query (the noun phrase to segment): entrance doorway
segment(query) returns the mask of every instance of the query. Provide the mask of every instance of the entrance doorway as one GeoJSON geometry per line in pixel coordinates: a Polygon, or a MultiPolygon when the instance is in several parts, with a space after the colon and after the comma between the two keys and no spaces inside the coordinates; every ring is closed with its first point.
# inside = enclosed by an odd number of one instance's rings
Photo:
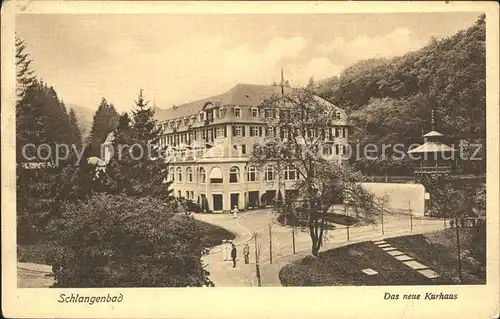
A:
{"type": "Polygon", "coordinates": [[[258,207],[259,205],[259,192],[257,191],[250,191],[248,194],[248,206],[251,207],[258,207]]]}
{"type": "Polygon", "coordinates": [[[231,205],[230,207],[232,210],[235,206],[239,208],[239,193],[233,193],[231,194],[230,195],[230,201],[231,205]]]}
{"type": "Polygon", "coordinates": [[[213,210],[216,211],[222,211],[223,209],[223,195],[221,194],[213,194],[213,210]]]}

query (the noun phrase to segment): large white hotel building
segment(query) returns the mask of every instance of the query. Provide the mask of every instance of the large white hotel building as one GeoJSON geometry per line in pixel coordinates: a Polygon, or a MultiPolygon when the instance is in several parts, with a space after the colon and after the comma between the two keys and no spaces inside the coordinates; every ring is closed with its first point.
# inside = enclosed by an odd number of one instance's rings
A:
{"type": "MultiPolygon", "coordinates": [[[[163,128],[163,135],[160,140],[160,145],[172,147],[175,155],[170,161],[168,179],[173,181],[174,196],[181,197],[200,203],[206,199],[210,211],[227,211],[236,206],[240,209],[263,205],[282,194],[285,198],[287,192],[293,191],[293,185],[299,174],[292,169],[285,169],[279,175],[273,163],[258,168],[250,163],[250,157],[255,143],[268,133],[265,118],[272,115],[261,105],[263,100],[281,92],[281,86],[239,84],[223,94],[166,109],[155,108],[156,116],[163,128]]],[[[333,153],[340,155],[348,141],[348,123],[345,112],[332,104],[322,100],[335,110],[336,120],[326,137],[333,143],[333,153]]]]}

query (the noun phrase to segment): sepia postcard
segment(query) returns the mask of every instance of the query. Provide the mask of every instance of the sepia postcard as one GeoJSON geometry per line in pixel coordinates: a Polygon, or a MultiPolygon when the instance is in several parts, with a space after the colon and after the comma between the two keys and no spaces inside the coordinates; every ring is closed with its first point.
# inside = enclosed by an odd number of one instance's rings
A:
{"type": "Polygon", "coordinates": [[[497,2],[430,1],[426,2],[314,2],[36,1],[7,1],[2,4],[1,123],[2,227],[2,315],[8,318],[218,318],[498,318],[500,310],[499,253],[499,7],[497,2]]]}

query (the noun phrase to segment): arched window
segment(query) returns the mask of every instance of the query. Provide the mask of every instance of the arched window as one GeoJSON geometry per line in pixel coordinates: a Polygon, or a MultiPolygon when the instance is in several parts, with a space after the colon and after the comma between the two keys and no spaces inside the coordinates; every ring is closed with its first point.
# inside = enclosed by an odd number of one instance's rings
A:
{"type": "Polygon", "coordinates": [[[257,181],[258,179],[258,174],[257,170],[255,166],[249,166],[247,170],[247,181],[252,182],[257,181]]]}
{"type": "Polygon", "coordinates": [[[206,172],[204,168],[202,167],[200,167],[198,171],[198,182],[203,184],[206,183],[206,172]]]}
{"type": "Polygon", "coordinates": [[[192,183],[193,181],[193,172],[191,167],[188,167],[186,170],[186,176],[187,182],[192,183]]]}
{"type": "Polygon", "coordinates": [[[295,168],[289,165],[285,167],[285,173],[284,171],[285,180],[295,180],[299,177],[298,176],[297,172],[295,168]]]}
{"type": "Polygon", "coordinates": [[[223,172],[221,168],[217,167],[213,167],[211,171],[210,172],[210,177],[209,175],[210,181],[210,183],[216,184],[223,183],[223,172]]]}
{"type": "Polygon", "coordinates": [[[239,168],[235,166],[234,166],[230,168],[229,182],[232,183],[237,183],[239,182],[239,178],[240,172],[239,168]]]}
{"type": "Polygon", "coordinates": [[[170,169],[169,167],[169,179],[170,181],[174,181],[175,180],[174,169],[172,166],[170,169]]]}
{"type": "Polygon", "coordinates": [[[176,170],[177,176],[177,180],[178,182],[182,182],[182,169],[183,168],[179,167],[176,170]]]}
{"type": "Polygon", "coordinates": [[[336,114],[336,119],[339,120],[342,118],[342,115],[340,111],[337,111],[336,114]]]}
{"type": "Polygon", "coordinates": [[[275,176],[275,167],[272,165],[267,165],[265,169],[265,174],[264,179],[267,181],[273,181],[275,176]]]}

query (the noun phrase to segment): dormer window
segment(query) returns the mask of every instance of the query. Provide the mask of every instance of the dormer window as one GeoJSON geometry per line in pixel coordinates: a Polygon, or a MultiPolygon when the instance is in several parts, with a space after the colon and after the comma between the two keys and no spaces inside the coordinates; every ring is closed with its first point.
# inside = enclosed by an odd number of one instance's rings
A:
{"type": "Polygon", "coordinates": [[[237,107],[235,107],[234,110],[234,116],[237,117],[241,117],[241,108],[237,107]]]}
{"type": "Polygon", "coordinates": [[[209,110],[207,111],[206,112],[207,116],[207,120],[210,122],[213,122],[213,110],[209,110]]]}
{"type": "Polygon", "coordinates": [[[343,117],[342,116],[341,112],[337,111],[336,114],[336,119],[339,120],[343,117]]]}
{"type": "Polygon", "coordinates": [[[174,127],[174,121],[169,121],[169,125],[172,130],[174,127]]]}
{"type": "Polygon", "coordinates": [[[195,123],[196,121],[196,116],[192,116],[191,119],[191,125],[195,123]]]}
{"type": "Polygon", "coordinates": [[[184,118],[184,126],[188,126],[189,124],[189,118],[185,117],[187,118],[184,118]]]}
{"type": "Polygon", "coordinates": [[[222,107],[218,109],[218,118],[223,118],[224,116],[224,111],[225,113],[224,107],[223,109],[222,107]]]}
{"type": "Polygon", "coordinates": [[[265,118],[271,118],[272,116],[272,110],[270,109],[265,109],[265,118]]]}
{"type": "Polygon", "coordinates": [[[181,125],[181,120],[180,119],[176,121],[176,128],[179,128],[181,125]]]}
{"type": "Polygon", "coordinates": [[[258,116],[258,109],[256,108],[252,108],[251,110],[252,118],[257,118],[258,116]]]}
{"type": "Polygon", "coordinates": [[[203,121],[204,119],[204,113],[200,113],[199,116],[199,121],[203,121]]]}

